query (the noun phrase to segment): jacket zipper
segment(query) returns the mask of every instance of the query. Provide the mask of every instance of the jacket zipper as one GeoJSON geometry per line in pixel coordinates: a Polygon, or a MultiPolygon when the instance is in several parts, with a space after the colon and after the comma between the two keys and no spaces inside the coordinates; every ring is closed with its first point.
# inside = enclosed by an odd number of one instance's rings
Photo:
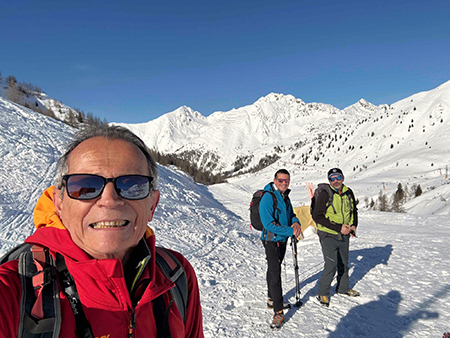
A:
{"type": "Polygon", "coordinates": [[[129,315],[129,321],[128,334],[128,338],[133,338],[134,336],[134,332],[136,329],[136,323],[135,312],[134,305],[129,315]]]}
{"type": "MultiPolygon", "coordinates": [[[[345,196],[344,195],[340,196],[341,198],[341,212],[343,216],[343,224],[349,224],[350,222],[351,214],[350,212],[350,217],[347,222],[346,220],[345,207],[344,203],[346,202],[343,197],[345,196]]],[[[348,195],[347,197],[348,201],[349,201],[348,195]]]]}
{"type": "MultiPolygon", "coordinates": [[[[132,298],[131,294],[132,295],[135,293],[136,289],[136,284],[142,275],[143,271],[147,264],[150,260],[150,256],[146,256],[143,260],[139,262],[138,269],[139,269],[132,284],[130,294],[130,298],[132,298]]],[[[134,331],[136,330],[136,326],[135,309],[137,305],[140,302],[136,302],[136,303],[132,301],[132,307],[130,311],[129,318],[128,334],[128,338],[133,338],[134,336],[134,331]]]]}

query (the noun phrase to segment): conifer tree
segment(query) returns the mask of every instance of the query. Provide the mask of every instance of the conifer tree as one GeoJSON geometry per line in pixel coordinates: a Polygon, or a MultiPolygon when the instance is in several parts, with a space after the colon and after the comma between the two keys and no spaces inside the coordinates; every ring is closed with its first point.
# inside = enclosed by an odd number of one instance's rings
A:
{"type": "Polygon", "coordinates": [[[385,195],[381,189],[380,192],[378,199],[379,204],[378,207],[380,211],[389,211],[388,202],[388,198],[386,194],[385,195]]]}
{"type": "Polygon", "coordinates": [[[422,195],[422,190],[420,186],[420,183],[417,187],[416,191],[415,192],[415,197],[417,197],[421,195],[422,195]]]}
{"type": "Polygon", "coordinates": [[[404,191],[401,183],[399,183],[396,191],[393,196],[392,207],[392,211],[395,212],[404,212],[403,205],[405,197],[405,191],[404,191]]]}

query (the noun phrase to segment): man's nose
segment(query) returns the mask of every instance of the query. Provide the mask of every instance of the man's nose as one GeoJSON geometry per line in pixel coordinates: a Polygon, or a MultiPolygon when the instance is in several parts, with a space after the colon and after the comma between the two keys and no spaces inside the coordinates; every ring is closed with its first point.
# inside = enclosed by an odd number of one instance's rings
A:
{"type": "Polygon", "coordinates": [[[100,202],[106,205],[110,205],[120,203],[124,202],[123,201],[123,200],[117,193],[114,186],[113,182],[107,182],[105,186],[102,194],[100,197],[100,202]]]}

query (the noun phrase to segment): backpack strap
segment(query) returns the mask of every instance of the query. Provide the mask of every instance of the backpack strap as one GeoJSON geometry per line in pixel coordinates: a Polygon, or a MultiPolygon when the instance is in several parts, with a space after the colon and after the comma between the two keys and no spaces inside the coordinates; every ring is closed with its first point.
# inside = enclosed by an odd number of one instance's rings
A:
{"type": "Polygon", "coordinates": [[[349,187],[347,192],[351,199],[352,199],[353,205],[353,222],[356,227],[358,226],[358,219],[357,204],[355,196],[353,192],[349,187]]]}
{"type": "Polygon", "coordinates": [[[327,192],[328,196],[327,209],[330,205],[333,209],[333,211],[335,214],[337,213],[335,208],[333,204],[334,193],[331,188],[329,184],[327,183],[323,183],[323,190],[325,190],[327,192]]]}
{"type": "Polygon", "coordinates": [[[278,206],[277,205],[277,199],[275,195],[276,194],[271,191],[264,191],[266,194],[266,192],[270,194],[271,195],[273,200],[274,216],[276,216],[276,219],[278,223],[279,221],[278,216],[279,216],[276,212],[278,206]]]}
{"type": "Polygon", "coordinates": [[[155,318],[155,322],[157,323],[158,337],[170,337],[170,332],[168,322],[168,316],[170,308],[174,302],[175,303],[185,323],[186,319],[186,314],[188,295],[188,284],[186,272],[179,261],[171,252],[164,248],[160,247],[156,247],[156,255],[155,257],[156,263],[166,277],[176,285],[170,289],[170,292],[172,299],[166,310],[163,297],[162,295],[155,299],[153,303],[155,318]]]}
{"type": "Polygon", "coordinates": [[[3,255],[0,259],[0,265],[10,261],[19,259],[21,253],[26,252],[30,250],[32,245],[27,243],[23,243],[13,248],[3,255]]]}
{"type": "Polygon", "coordinates": [[[20,309],[19,338],[55,338],[59,336],[61,323],[60,310],[59,288],[55,274],[54,261],[48,250],[40,246],[23,243],[12,250],[1,259],[1,264],[9,260],[18,259],[18,271],[22,289],[20,309]]]}
{"type": "Polygon", "coordinates": [[[277,211],[277,199],[274,193],[270,191],[267,191],[271,194],[273,201],[274,212],[276,209],[277,211]]]}
{"type": "Polygon", "coordinates": [[[63,256],[56,252],[56,266],[59,280],[61,285],[62,291],[68,299],[75,317],[76,328],[77,336],[81,338],[94,338],[92,330],[83,310],[81,302],[76,287],[73,277],[68,270],[63,256]]]}
{"type": "Polygon", "coordinates": [[[62,289],[70,303],[75,317],[78,337],[87,338],[94,338],[89,324],[84,314],[75,285],[73,278],[68,271],[63,256],[59,254],[56,255],[56,261],[45,247],[24,243],[11,250],[0,259],[1,264],[11,260],[18,259],[18,272],[21,283],[22,292],[20,309],[19,338],[55,338],[59,337],[61,325],[61,314],[58,278],[61,282],[62,289]]]}

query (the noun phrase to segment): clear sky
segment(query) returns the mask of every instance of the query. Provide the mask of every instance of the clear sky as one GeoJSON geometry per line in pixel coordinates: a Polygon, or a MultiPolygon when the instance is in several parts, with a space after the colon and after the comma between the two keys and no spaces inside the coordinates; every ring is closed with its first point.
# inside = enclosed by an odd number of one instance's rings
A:
{"type": "Polygon", "coordinates": [[[375,104],[392,103],[418,92],[432,89],[450,79],[450,1],[344,0],[323,1],[297,0],[221,1],[207,0],[120,1],[88,0],[67,1],[1,0],[0,5],[0,70],[2,76],[14,75],[18,80],[39,86],[50,96],[72,107],[77,108],[113,122],[139,123],[147,121],[186,105],[206,116],[215,111],[225,111],[251,104],[261,97],[273,92],[293,95],[307,102],[324,102],[342,109],[363,98],[375,104]]]}

